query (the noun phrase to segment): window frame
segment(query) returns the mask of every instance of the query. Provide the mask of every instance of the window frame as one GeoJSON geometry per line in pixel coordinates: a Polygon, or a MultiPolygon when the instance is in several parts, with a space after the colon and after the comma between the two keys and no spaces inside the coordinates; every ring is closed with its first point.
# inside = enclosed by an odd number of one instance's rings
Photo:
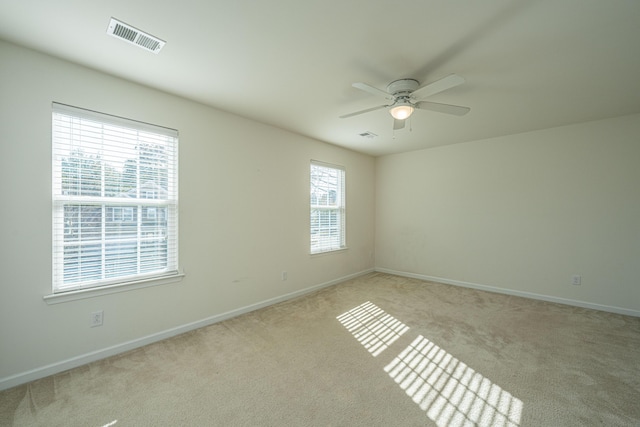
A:
{"type": "Polygon", "coordinates": [[[346,216],[346,168],[343,166],[315,160],[310,160],[309,179],[310,196],[309,203],[310,210],[309,225],[310,240],[309,245],[310,255],[315,255],[331,253],[341,251],[347,249],[346,216]],[[335,191],[335,205],[330,205],[331,191],[334,191],[333,186],[322,189],[326,194],[327,203],[319,204],[317,194],[314,200],[313,176],[314,174],[314,167],[326,169],[337,172],[338,174],[335,191]],[[318,237],[315,241],[322,240],[314,246],[314,233],[315,234],[321,233],[323,227],[314,222],[314,211],[326,212],[330,214],[327,227],[330,236],[334,228],[338,233],[338,238],[326,238],[318,237]],[[316,227],[320,229],[315,233],[313,232],[316,227]],[[335,214],[335,223],[332,222],[335,214]]]}
{"type": "MultiPolygon", "coordinates": [[[[45,300],[52,300],[62,296],[72,300],[85,293],[112,293],[133,288],[173,282],[182,278],[183,274],[179,271],[178,256],[178,161],[179,136],[178,130],[53,102],[52,110],[52,294],[45,296],[45,300]],[[134,195],[127,198],[121,193],[111,197],[107,193],[106,172],[107,159],[99,159],[100,195],[74,194],[64,193],[63,155],[70,158],[75,142],[82,149],[87,142],[82,137],[76,138],[75,134],[66,138],[57,133],[56,122],[60,114],[80,121],[87,120],[99,125],[103,130],[109,127],[130,131],[137,136],[128,140],[128,150],[144,144],[142,138],[151,134],[158,136],[168,151],[161,154],[167,155],[166,166],[155,169],[157,177],[166,177],[166,190],[154,192],[154,198],[145,198],[143,184],[144,175],[141,171],[142,157],[134,158],[139,164],[136,169],[134,195]],[[78,238],[77,243],[70,243],[73,231],[70,220],[65,215],[65,209],[80,206],[78,216],[83,216],[82,207],[93,207],[97,210],[101,210],[99,235],[96,240],[101,242],[100,260],[94,263],[101,271],[99,279],[82,278],[74,282],[65,281],[65,246],[75,245],[81,248],[90,244],[78,238]],[[110,227],[137,223],[135,237],[128,236],[128,241],[135,242],[135,272],[131,273],[120,267],[116,275],[109,277],[105,274],[109,261],[109,247],[110,227]],[[148,208],[166,210],[166,215],[161,217],[165,223],[142,224],[148,208]],[[144,256],[151,256],[151,264],[145,264],[144,256]],[[151,252],[145,252],[145,242],[151,245],[151,252]],[[157,195],[167,193],[164,199],[159,199],[157,195]],[[118,220],[117,211],[123,216],[118,220]]],[[[120,145],[109,140],[106,145],[100,145],[100,150],[120,145]]],[[[121,151],[115,150],[116,156],[127,150],[123,144],[121,151]]],[[[81,264],[82,255],[77,255],[76,265],[81,264]]],[[[80,186],[84,185],[85,179],[79,178],[80,186]]],[[[114,248],[117,257],[123,255],[114,248]]],[[[114,237],[121,238],[120,230],[114,237]]],[[[123,170],[121,180],[125,179],[123,170]]]]}

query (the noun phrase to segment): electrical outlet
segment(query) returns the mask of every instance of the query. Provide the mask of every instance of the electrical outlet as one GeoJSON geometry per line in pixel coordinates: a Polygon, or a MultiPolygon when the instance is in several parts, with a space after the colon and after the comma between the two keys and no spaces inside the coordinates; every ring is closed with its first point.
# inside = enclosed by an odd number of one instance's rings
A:
{"type": "Polygon", "coordinates": [[[101,310],[91,313],[90,322],[90,326],[93,327],[102,326],[103,324],[103,311],[101,310]]]}
{"type": "Polygon", "coordinates": [[[581,276],[579,275],[573,275],[572,278],[572,282],[571,280],[572,285],[581,285],[581,276]]]}
{"type": "Polygon", "coordinates": [[[286,281],[288,278],[288,273],[287,271],[283,271],[282,274],[282,281],[286,281]]]}

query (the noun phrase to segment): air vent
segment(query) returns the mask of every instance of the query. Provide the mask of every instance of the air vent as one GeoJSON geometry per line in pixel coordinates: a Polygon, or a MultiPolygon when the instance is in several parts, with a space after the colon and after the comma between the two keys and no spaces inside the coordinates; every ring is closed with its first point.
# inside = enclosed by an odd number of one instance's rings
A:
{"type": "Polygon", "coordinates": [[[162,48],[166,42],[151,35],[143,32],[129,25],[115,19],[116,18],[111,18],[107,31],[108,34],[127,42],[157,54],[162,48]]]}
{"type": "Polygon", "coordinates": [[[372,139],[379,136],[371,132],[367,131],[359,134],[360,136],[365,138],[372,139]]]}

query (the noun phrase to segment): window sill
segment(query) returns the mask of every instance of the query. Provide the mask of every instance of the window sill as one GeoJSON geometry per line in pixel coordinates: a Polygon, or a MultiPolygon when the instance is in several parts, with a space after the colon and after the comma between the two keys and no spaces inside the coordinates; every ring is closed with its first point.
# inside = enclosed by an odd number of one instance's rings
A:
{"type": "Polygon", "coordinates": [[[342,248],[325,251],[320,252],[316,252],[310,253],[310,256],[313,257],[319,256],[326,255],[334,254],[346,251],[348,250],[348,247],[344,247],[342,248]]]}
{"type": "Polygon", "coordinates": [[[169,284],[181,281],[185,275],[184,273],[177,273],[172,275],[150,278],[142,280],[93,288],[83,289],[71,291],[52,294],[43,296],[43,300],[49,305],[90,298],[129,291],[154,286],[169,284]]]}

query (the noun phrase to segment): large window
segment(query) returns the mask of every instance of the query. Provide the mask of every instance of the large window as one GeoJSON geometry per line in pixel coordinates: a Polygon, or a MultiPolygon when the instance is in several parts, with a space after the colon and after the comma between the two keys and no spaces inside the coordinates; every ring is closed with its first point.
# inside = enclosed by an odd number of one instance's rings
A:
{"type": "Polygon", "coordinates": [[[311,240],[310,249],[312,254],[344,249],[346,245],[345,230],[345,171],[343,167],[312,161],[310,168],[310,236],[311,240]]]}
{"type": "Polygon", "coordinates": [[[54,103],[52,120],[53,164],[53,293],[131,282],[176,274],[178,269],[177,215],[178,211],[177,155],[178,131],[54,103]]]}

